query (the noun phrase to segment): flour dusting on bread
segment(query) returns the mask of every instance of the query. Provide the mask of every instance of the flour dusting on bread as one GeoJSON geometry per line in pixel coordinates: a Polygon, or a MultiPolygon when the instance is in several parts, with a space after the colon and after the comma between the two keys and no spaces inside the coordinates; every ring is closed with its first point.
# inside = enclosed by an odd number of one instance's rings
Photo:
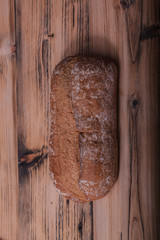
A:
{"type": "Polygon", "coordinates": [[[51,150],[50,159],[50,167],[51,177],[53,182],[63,195],[70,199],[81,202],[89,201],[103,197],[112,187],[117,179],[118,171],[118,151],[117,128],[117,69],[114,63],[108,59],[97,57],[90,57],[79,56],[75,57],[70,57],[62,61],[55,69],[53,74],[53,78],[51,82],[51,95],[50,99],[51,107],[50,112],[51,116],[50,139],[50,146],[51,150]]]}

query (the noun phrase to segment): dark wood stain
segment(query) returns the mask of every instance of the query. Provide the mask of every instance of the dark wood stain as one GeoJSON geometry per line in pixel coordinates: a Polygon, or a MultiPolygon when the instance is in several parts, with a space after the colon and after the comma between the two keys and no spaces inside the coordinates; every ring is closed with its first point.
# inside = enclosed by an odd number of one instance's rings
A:
{"type": "Polygon", "coordinates": [[[93,220],[94,222],[93,213],[93,202],[90,202],[90,210],[91,224],[91,240],[94,240],[94,230],[93,225],[94,227],[94,223],[93,220]]]}
{"type": "Polygon", "coordinates": [[[49,75],[48,74],[48,40],[43,40],[42,45],[42,59],[43,65],[44,73],[48,80],[49,75]]]}
{"type": "Polygon", "coordinates": [[[120,234],[120,240],[123,240],[122,235],[122,231],[120,234]]]}
{"type": "Polygon", "coordinates": [[[74,29],[75,21],[75,6],[73,4],[73,11],[72,9],[73,19],[73,27],[74,29]]]}
{"type": "Polygon", "coordinates": [[[80,221],[78,225],[78,230],[80,234],[82,240],[82,221],[80,221]]]}
{"type": "Polygon", "coordinates": [[[156,37],[160,37],[160,25],[153,25],[149,27],[143,27],[141,31],[140,40],[142,40],[142,41],[146,39],[151,39],[156,37]]]}
{"type": "Polygon", "coordinates": [[[41,52],[42,48],[41,43],[42,45],[41,40],[42,42],[41,35],[39,35],[38,40],[38,54],[37,52],[38,56],[38,78],[36,79],[39,84],[39,88],[41,92],[42,90],[42,83],[43,85],[42,80],[42,66],[41,57],[42,53],[41,52]]]}
{"type": "Polygon", "coordinates": [[[58,217],[57,213],[58,211],[56,206],[56,240],[58,240],[58,234],[57,236],[58,232],[58,227],[57,224],[58,226],[57,221],[57,215],[58,217]]]}
{"type": "Polygon", "coordinates": [[[44,161],[47,160],[48,152],[47,147],[43,146],[41,150],[34,151],[32,150],[26,150],[22,157],[19,160],[19,166],[22,168],[33,168],[31,167],[37,168],[37,167],[39,168],[41,164],[43,164],[44,161]]]}
{"type": "Polygon", "coordinates": [[[120,0],[120,3],[123,9],[128,9],[130,5],[129,1],[127,0],[120,0]]]}
{"type": "MultiPolygon", "coordinates": [[[[66,220],[67,230],[68,228],[69,230],[69,215],[70,217],[69,210],[69,201],[67,198],[66,203],[66,220]]],[[[68,230],[66,232],[66,240],[69,238],[69,234],[68,230]]]]}
{"type": "Polygon", "coordinates": [[[60,223],[61,219],[60,210],[61,210],[60,201],[61,196],[59,196],[59,201],[58,214],[58,240],[60,240],[60,233],[61,227],[60,223]]]}

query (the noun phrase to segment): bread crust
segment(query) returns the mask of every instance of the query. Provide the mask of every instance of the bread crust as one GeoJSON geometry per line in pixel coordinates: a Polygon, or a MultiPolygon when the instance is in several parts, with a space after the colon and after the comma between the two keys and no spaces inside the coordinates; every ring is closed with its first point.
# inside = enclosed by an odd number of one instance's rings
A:
{"type": "Polygon", "coordinates": [[[62,194],[69,199],[80,202],[92,201],[102,197],[113,187],[118,175],[118,155],[117,122],[117,67],[113,62],[105,58],[97,57],[91,57],[78,56],[67,58],[58,64],[54,70],[51,82],[50,105],[50,117],[51,121],[50,126],[50,174],[53,182],[62,194]]]}

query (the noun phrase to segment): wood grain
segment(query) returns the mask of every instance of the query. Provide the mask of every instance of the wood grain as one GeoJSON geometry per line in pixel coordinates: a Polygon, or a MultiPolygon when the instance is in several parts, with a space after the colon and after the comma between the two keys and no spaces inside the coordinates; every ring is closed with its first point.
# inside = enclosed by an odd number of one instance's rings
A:
{"type": "Polygon", "coordinates": [[[129,117],[129,129],[130,147],[131,145],[130,152],[130,178],[129,205],[129,209],[128,230],[128,239],[144,239],[144,234],[143,223],[141,213],[141,209],[139,195],[139,176],[138,172],[139,162],[137,142],[137,117],[139,108],[141,104],[140,100],[138,98],[134,93],[130,98],[129,101],[129,112],[130,110],[129,117]]]}
{"type": "MultiPolygon", "coordinates": [[[[43,146],[48,144],[48,139],[49,133],[48,129],[49,93],[49,81],[55,65],[66,56],[76,54],[85,51],[85,44],[81,44],[80,40],[82,35],[85,43],[85,34],[83,28],[87,18],[81,8],[82,3],[74,4],[69,4],[65,1],[54,2],[48,1],[30,1],[24,4],[17,0],[16,5],[16,15],[17,29],[16,33],[17,39],[17,66],[18,72],[17,76],[18,92],[18,128],[19,158],[31,151],[41,150],[43,146]],[[62,24],[57,27],[57,23],[62,24]],[[59,52],[54,50],[59,48],[59,52]]],[[[20,186],[19,203],[20,207],[19,211],[20,217],[19,239],[62,239],[90,239],[93,234],[92,221],[92,207],[90,204],[80,205],[71,203],[59,196],[54,187],[50,183],[48,167],[48,161],[44,159],[44,164],[40,164],[36,168],[27,168],[24,166],[20,166],[19,177],[20,186]]]]}
{"type": "MultiPolygon", "coordinates": [[[[108,9],[111,9],[100,20],[101,25],[106,25],[106,29],[111,29],[110,24],[110,19],[114,20],[112,26],[112,34],[114,29],[116,29],[116,33],[119,38],[118,42],[116,35],[112,36],[109,30],[107,33],[103,32],[101,41],[93,41],[93,52],[97,48],[114,58],[118,52],[117,60],[119,58],[119,124],[120,146],[120,169],[118,181],[109,194],[105,198],[94,203],[94,239],[101,239],[159,239],[159,234],[158,225],[154,223],[160,223],[159,208],[158,204],[160,196],[159,187],[155,190],[155,186],[159,185],[159,178],[158,174],[159,170],[159,149],[157,145],[159,141],[159,109],[157,105],[158,101],[159,75],[158,65],[159,59],[159,47],[158,43],[159,39],[155,39],[151,33],[148,38],[143,38],[143,42],[139,42],[139,47],[136,60],[133,61],[130,51],[130,41],[128,37],[128,28],[133,29],[128,24],[124,9],[119,7],[118,3],[108,2],[108,9]],[[136,123],[129,104],[131,95],[137,96],[140,102],[138,109],[136,123]],[[102,47],[102,42],[106,42],[105,48],[102,47]],[[156,205],[158,215],[154,213],[156,205]],[[112,52],[111,49],[111,42],[112,44],[112,52]],[[151,113],[151,108],[154,111],[151,113]],[[155,137],[153,141],[153,134],[155,137]]],[[[144,1],[142,11],[143,15],[141,17],[143,22],[142,29],[149,28],[148,21],[153,27],[159,24],[157,10],[156,13],[156,20],[151,14],[158,5],[156,1],[151,4],[144,1]],[[150,11],[145,7],[148,3],[150,7],[150,11]],[[148,19],[145,19],[147,13],[146,10],[150,12],[148,15],[148,19]]],[[[98,15],[104,7],[104,2],[100,1],[97,9],[95,10],[93,2],[93,16],[98,15]]],[[[93,37],[97,33],[95,28],[97,21],[97,17],[89,21],[93,23],[93,28],[90,27],[93,37]]]]}
{"type": "MultiPolygon", "coordinates": [[[[50,201],[50,213],[52,213],[49,217],[49,230],[50,236],[49,234],[49,239],[73,239],[82,240],[89,239],[93,240],[93,202],[81,204],[75,203],[72,201],[67,200],[61,196],[60,196],[56,194],[56,196],[52,197],[50,201]]],[[[53,187],[51,184],[50,189],[53,193],[53,187]]]]}
{"type": "MultiPolygon", "coordinates": [[[[32,1],[32,0],[21,2],[23,1],[16,0],[16,35],[17,53],[16,57],[17,63],[17,73],[18,115],[18,153],[19,159],[29,152],[42,151],[42,147],[48,145],[49,110],[48,106],[49,88],[49,80],[48,57],[49,53],[48,20],[48,6],[46,1],[32,1]]],[[[24,166],[19,166],[19,239],[48,239],[48,227],[47,196],[48,170],[48,160],[45,158],[43,162],[39,163],[35,168],[33,167],[28,168],[24,166]]]]}
{"type": "Polygon", "coordinates": [[[160,167],[159,157],[160,153],[159,147],[160,135],[159,123],[160,119],[159,98],[159,77],[160,45],[159,41],[160,31],[160,3],[156,0],[151,1],[147,0],[124,1],[116,0],[68,0],[30,0],[26,1],[14,0],[0,1],[0,105],[1,109],[0,128],[0,239],[7,240],[27,239],[88,240],[160,240],[160,234],[159,228],[160,222],[160,179],[159,175],[160,167]],[[117,63],[119,70],[119,168],[119,177],[115,185],[105,198],[90,203],[78,204],[67,200],[60,195],[50,181],[47,155],[37,160],[35,165],[19,164],[19,181],[18,177],[18,160],[23,159],[30,161],[32,153],[42,153],[44,147],[48,145],[49,137],[49,92],[51,76],[55,65],[65,57],[77,54],[85,54],[106,56],[112,59],[117,63]]]}
{"type": "Polygon", "coordinates": [[[141,26],[142,8],[142,1],[140,0],[135,0],[137,1],[131,0],[121,0],[120,2],[122,7],[123,7],[126,12],[127,26],[128,37],[130,50],[131,56],[132,61],[135,63],[139,48],[139,43],[141,30],[141,26]]]}
{"type": "Polygon", "coordinates": [[[14,5],[14,1],[10,0],[0,1],[0,113],[1,111],[0,118],[0,239],[17,239],[18,235],[18,184],[17,143],[17,131],[16,96],[16,78],[15,55],[15,28],[14,5]]]}

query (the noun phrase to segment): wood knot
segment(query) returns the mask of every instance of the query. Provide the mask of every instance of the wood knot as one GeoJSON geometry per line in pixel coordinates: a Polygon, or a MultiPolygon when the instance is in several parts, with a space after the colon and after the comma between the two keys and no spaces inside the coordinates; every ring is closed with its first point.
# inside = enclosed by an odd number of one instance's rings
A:
{"type": "Polygon", "coordinates": [[[33,151],[32,150],[28,151],[21,157],[19,161],[19,165],[23,167],[30,167],[35,166],[40,162],[46,158],[48,153],[48,148],[47,146],[43,146],[41,150],[37,150],[33,151]]]}
{"type": "Polygon", "coordinates": [[[130,98],[130,108],[134,110],[138,109],[139,105],[140,105],[140,101],[136,95],[134,93],[130,98]]]}
{"type": "Polygon", "coordinates": [[[137,106],[139,103],[137,99],[134,99],[132,102],[132,107],[133,109],[137,108],[137,106]]]}
{"type": "Polygon", "coordinates": [[[123,9],[128,9],[131,5],[135,3],[135,0],[120,0],[120,3],[123,9]]]}
{"type": "Polygon", "coordinates": [[[128,9],[130,5],[128,0],[120,0],[120,3],[123,9],[128,9]]]}
{"type": "Polygon", "coordinates": [[[53,38],[54,37],[54,33],[49,33],[51,34],[48,34],[49,39],[50,37],[53,38]]]}
{"type": "Polygon", "coordinates": [[[51,38],[51,39],[54,38],[55,34],[54,36],[54,33],[47,33],[49,34],[45,34],[43,37],[44,40],[47,40],[51,38]]]}

